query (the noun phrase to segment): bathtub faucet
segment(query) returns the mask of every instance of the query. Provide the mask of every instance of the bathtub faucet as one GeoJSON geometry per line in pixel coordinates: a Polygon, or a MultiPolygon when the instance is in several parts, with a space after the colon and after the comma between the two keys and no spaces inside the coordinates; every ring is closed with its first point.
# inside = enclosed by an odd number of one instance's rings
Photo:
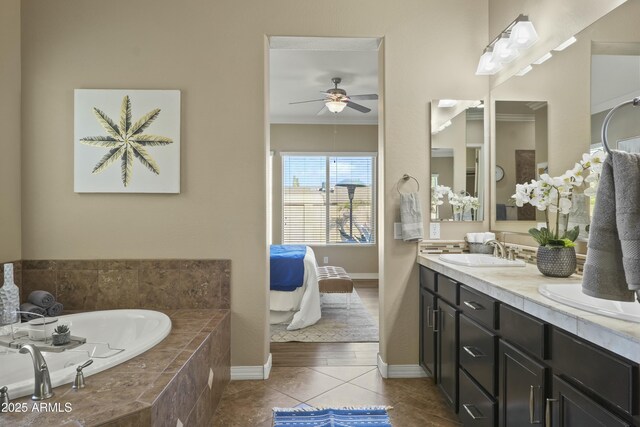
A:
{"type": "Polygon", "coordinates": [[[32,396],[32,400],[37,401],[51,398],[54,394],[52,390],[51,382],[48,367],[42,354],[38,348],[32,344],[25,344],[20,348],[19,353],[23,354],[30,353],[33,360],[34,368],[34,392],[32,396]]]}

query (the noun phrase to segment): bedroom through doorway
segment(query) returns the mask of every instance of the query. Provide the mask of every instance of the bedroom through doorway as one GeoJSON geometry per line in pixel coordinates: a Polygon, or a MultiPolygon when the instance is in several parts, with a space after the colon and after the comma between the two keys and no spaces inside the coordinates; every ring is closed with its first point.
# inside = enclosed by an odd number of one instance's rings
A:
{"type": "Polygon", "coordinates": [[[270,346],[273,367],[376,366],[379,347],[379,315],[377,210],[378,190],[378,106],[381,101],[378,73],[380,38],[288,37],[269,37],[269,156],[270,266],[270,346]]]}

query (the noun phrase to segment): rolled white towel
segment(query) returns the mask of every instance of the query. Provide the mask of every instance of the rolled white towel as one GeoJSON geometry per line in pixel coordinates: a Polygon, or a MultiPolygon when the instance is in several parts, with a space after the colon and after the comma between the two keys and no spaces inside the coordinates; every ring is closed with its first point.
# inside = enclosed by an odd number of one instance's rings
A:
{"type": "Polygon", "coordinates": [[[481,233],[466,233],[466,238],[467,242],[472,243],[479,243],[479,237],[483,234],[481,233]]]}
{"type": "Polygon", "coordinates": [[[483,234],[482,243],[486,243],[487,241],[495,239],[496,237],[495,233],[491,232],[486,232],[484,233],[483,234]]]}

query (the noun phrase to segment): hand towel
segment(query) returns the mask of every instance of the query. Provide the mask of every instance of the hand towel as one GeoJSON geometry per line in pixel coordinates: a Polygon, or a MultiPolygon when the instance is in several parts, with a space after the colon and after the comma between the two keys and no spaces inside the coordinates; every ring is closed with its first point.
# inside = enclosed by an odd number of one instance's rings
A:
{"type": "Polygon", "coordinates": [[[46,309],[52,306],[55,302],[55,297],[50,293],[46,291],[39,290],[35,291],[32,291],[29,295],[27,299],[29,303],[39,306],[46,309]]]}
{"type": "Polygon", "coordinates": [[[496,237],[495,233],[491,232],[484,232],[483,235],[482,243],[485,243],[490,240],[495,240],[496,238],[496,237]]]}
{"type": "Polygon", "coordinates": [[[46,310],[39,306],[27,302],[20,305],[20,311],[28,313],[34,313],[30,314],[21,313],[22,319],[26,321],[32,320],[40,317],[46,315],[46,310]],[[36,316],[40,314],[42,316],[36,316]]]}
{"type": "Polygon", "coordinates": [[[56,317],[62,314],[63,310],[63,304],[59,303],[60,302],[55,302],[52,306],[47,309],[46,310],[46,316],[51,317],[56,317]]]}
{"type": "Polygon", "coordinates": [[[419,193],[413,192],[411,193],[401,193],[400,202],[401,225],[402,231],[402,237],[404,241],[418,241],[423,239],[423,226],[421,206],[418,194],[419,193]]]}
{"type": "Polygon", "coordinates": [[[612,300],[633,302],[635,298],[635,291],[640,290],[640,187],[640,156],[618,151],[614,151],[604,161],[599,183],[589,235],[589,241],[582,286],[583,293],[594,297],[612,300]]]}

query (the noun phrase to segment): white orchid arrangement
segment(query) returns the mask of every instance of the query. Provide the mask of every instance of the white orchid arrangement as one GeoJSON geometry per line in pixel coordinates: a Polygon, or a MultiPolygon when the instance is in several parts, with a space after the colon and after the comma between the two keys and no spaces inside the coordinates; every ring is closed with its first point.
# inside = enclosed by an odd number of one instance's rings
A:
{"type": "Polygon", "coordinates": [[[581,159],[574,167],[558,177],[551,177],[547,174],[542,174],[539,180],[533,180],[529,183],[516,184],[516,193],[512,196],[515,200],[517,206],[521,207],[527,203],[545,212],[546,227],[539,230],[534,227],[528,231],[541,246],[564,247],[571,247],[578,236],[579,232],[578,226],[571,230],[565,230],[561,236],[559,235],[560,215],[565,215],[566,222],[573,205],[572,200],[575,191],[580,188],[584,188],[583,195],[594,196],[596,192],[603,164],[606,155],[603,151],[599,150],[592,153],[584,153],[581,159]],[[556,213],[555,229],[550,228],[549,217],[549,212],[556,213]]]}
{"type": "Polygon", "coordinates": [[[448,195],[448,200],[454,211],[458,213],[466,211],[472,209],[478,209],[480,206],[478,197],[474,197],[463,191],[457,193],[449,190],[448,195]]]}
{"type": "Polygon", "coordinates": [[[444,203],[444,196],[448,194],[452,190],[448,187],[443,185],[436,185],[432,187],[431,202],[432,211],[435,211],[436,208],[444,203]]]}

